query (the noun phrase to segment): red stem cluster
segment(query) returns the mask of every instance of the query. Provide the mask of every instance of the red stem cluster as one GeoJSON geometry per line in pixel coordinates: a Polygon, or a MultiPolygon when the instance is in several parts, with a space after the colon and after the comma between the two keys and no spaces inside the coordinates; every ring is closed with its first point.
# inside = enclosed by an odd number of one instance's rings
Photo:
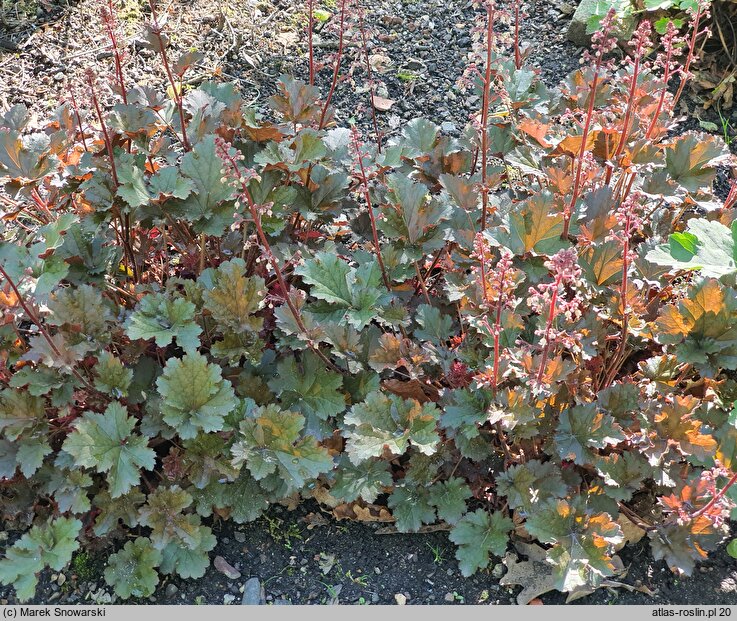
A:
{"type": "Polygon", "coordinates": [[[339,35],[338,49],[334,63],[333,72],[330,89],[322,110],[318,128],[323,129],[325,123],[327,112],[331,103],[338,80],[344,47],[345,21],[347,4],[347,0],[341,0],[339,35]]]}
{"type": "MultiPolygon", "coordinates": [[[[487,169],[488,163],[488,120],[491,94],[492,60],[494,38],[495,6],[491,1],[485,4],[487,13],[486,26],[486,57],[485,72],[483,80],[482,114],[481,123],[481,149],[482,169],[481,173],[482,199],[481,231],[485,230],[487,225],[488,211],[488,196],[487,179],[488,173],[487,169]]],[[[485,281],[485,276],[482,272],[482,281],[485,281]]]]}
{"type": "Polygon", "coordinates": [[[186,118],[183,106],[183,96],[181,90],[181,84],[178,85],[175,80],[170,65],[166,51],[166,47],[161,34],[161,28],[158,21],[154,0],[148,0],[152,15],[152,26],[151,31],[157,40],[159,50],[165,70],[173,95],[180,119],[182,135],[181,143],[185,151],[189,151],[191,148],[186,131],[186,118]]]}
{"type": "Polygon", "coordinates": [[[366,202],[371,225],[372,235],[372,239],[377,259],[381,272],[383,281],[388,292],[392,291],[391,282],[387,274],[381,253],[375,217],[369,191],[368,182],[358,139],[357,131],[354,126],[353,131],[353,139],[361,177],[362,191],[366,202]]]}
{"type": "Polygon", "coordinates": [[[227,146],[221,150],[221,158],[225,159],[239,181],[241,195],[246,201],[250,214],[255,226],[258,238],[265,252],[266,256],[274,270],[280,288],[283,293],[285,301],[299,329],[308,339],[308,346],[328,367],[337,372],[343,373],[312,341],[300,313],[289,296],[289,288],[270,245],[267,237],[262,227],[261,218],[258,208],[252,197],[246,181],[241,175],[236,161],[227,151],[227,146]]]}

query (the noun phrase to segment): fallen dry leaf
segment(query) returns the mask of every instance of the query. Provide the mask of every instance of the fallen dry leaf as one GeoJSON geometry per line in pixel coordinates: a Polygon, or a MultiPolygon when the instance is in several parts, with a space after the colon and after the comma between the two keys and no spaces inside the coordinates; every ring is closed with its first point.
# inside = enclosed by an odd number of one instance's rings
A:
{"type": "Polygon", "coordinates": [[[526,606],[530,601],[551,590],[555,590],[556,580],[552,573],[552,567],[544,560],[546,556],[545,550],[538,545],[520,543],[516,546],[520,552],[528,557],[529,561],[519,561],[517,555],[508,552],[502,561],[507,568],[507,572],[500,580],[500,586],[523,586],[522,590],[517,597],[517,604],[526,606]]]}
{"type": "Polygon", "coordinates": [[[616,521],[623,533],[624,537],[623,541],[619,544],[615,545],[615,550],[619,550],[629,543],[634,543],[640,540],[645,535],[645,531],[643,529],[636,525],[623,515],[621,513],[616,521]]]}
{"type": "Polygon", "coordinates": [[[312,497],[319,503],[331,509],[333,509],[341,504],[341,502],[331,495],[326,487],[318,483],[312,492],[312,497]]]}
{"type": "Polygon", "coordinates": [[[317,527],[321,527],[329,525],[329,521],[321,514],[312,512],[302,518],[302,521],[307,524],[307,529],[311,530],[317,527]]]}
{"type": "Polygon", "coordinates": [[[432,402],[437,402],[439,399],[439,392],[434,386],[424,383],[417,379],[413,379],[408,381],[393,379],[381,382],[382,388],[405,399],[413,399],[421,403],[432,402]]]}
{"type": "Polygon", "coordinates": [[[333,514],[338,520],[342,520],[346,519],[354,521],[373,522],[394,522],[395,519],[386,507],[377,505],[363,503],[361,500],[353,503],[345,503],[338,506],[333,509],[333,514]]]}
{"type": "Polygon", "coordinates": [[[387,56],[383,54],[371,54],[368,59],[372,70],[378,73],[386,73],[389,67],[392,63],[391,59],[387,56]]]}

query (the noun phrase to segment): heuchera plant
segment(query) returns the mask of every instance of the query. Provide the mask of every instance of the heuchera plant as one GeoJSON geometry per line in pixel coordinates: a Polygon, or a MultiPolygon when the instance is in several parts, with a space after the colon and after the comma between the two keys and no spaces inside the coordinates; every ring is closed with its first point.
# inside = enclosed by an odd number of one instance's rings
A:
{"type": "Polygon", "coordinates": [[[127,88],[110,12],[106,21],[113,43],[119,102],[103,111],[94,75],[88,76],[85,112],[79,93],[40,131],[27,131],[28,113],[18,104],[0,116],[0,177],[4,183],[0,299],[0,485],[2,518],[21,532],[0,561],[0,582],[14,585],[20,600],[32,599],[40,570],[64,568],[77,548],[105,538],[113,550],[104,577],[120,597],[151,595],[161,574],[202,577],[216,540],[204,521],[214,515],[241,523],[258,519],[271,504],[314,498],[338,517],[382,516],[407,533],[438,522],[447,523],[463,575],[483,570],[513,542],[539,542],[558,589],[579,597],[620,571],[616,552],[629,540],[646,535],[655,558],[686,575],[723,540],[736,495],[737,256],[734,190],[724,205],[711,194],[717,165],[728,162],[728,153],[716,136],[674,132],[672,81],[686,78],[694,49],[671,28],[656,56],[648,22],[639,28],[622,63],[609,61],[611,13],[595,40],[591,59],[551,92],[527,66],[516,35],[509,54],[496,26],[521,16],[519,2],[510,18],[491,3],[480,8],[479,61],[465,76],[484,104],[459,137],[445,136],[431,120],[414,119],[379,149],[356,130],[337,126],[327,101],[309,83],[283,76],[271,101],[272,121],[245,107],[232,85],[208,82],[187,91],[182,79],[196,55],[169,58],[156,11],[148,28],[148,44],[162,55],[169,94],[141,86],[127,88]]]}

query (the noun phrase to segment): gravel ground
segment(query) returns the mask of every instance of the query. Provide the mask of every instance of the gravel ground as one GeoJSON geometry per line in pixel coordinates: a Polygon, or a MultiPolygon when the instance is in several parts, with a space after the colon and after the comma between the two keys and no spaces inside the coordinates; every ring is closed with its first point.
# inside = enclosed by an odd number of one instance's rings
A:
{"type": "MultiPolygon", "coordinates": [[[[367,29],[373,34],[368,51],[376,60],[377,93],[397,102],[386,112],[379,115],[383,131],[389,131],[404,119],[423,114],[441,123],[450,121],[462,126],[479,101],[462,96],[455,86],[466,65],[471,46],[470,30],[477,14],[468,0],[378,0],[366,16],[367,29]]],[[[219,6],[205,0],[187,2],[169,0],[167,29],[173,50],[197,49],[206,55],[190,79],[216,78],[236,81],[247,98],[257,103],[273,91],[274,80],[284,71],[304,75],[307,65],[302,54],[304,17],[300,4],[289,0],[237,0],[219,6]]],[[[49,115],[60,99],[67,97],[70,88],[82,89],[83,70],[91,68],[100,78],[110,74],[112,66],[108,44],[99,17],[100,0],[55,2],[24,0],[3,11],[0,20],[0,108],[23,102],[31,107],[40,122],[49,115]]],[[[523,29],[523,39],[531,44],[531,58],[551,87],[576,66],[582,50],[564,39],[571,4],[554,0],[536,0],[523,29]]],[[[126,74],[130,82],[153,84],[164,82],[159,62],[152,62],[151,52],[142,48],[137,40],[148,13],[143,0],[125,0],[119,15],[119,25],[128,54],[126,74]]],[[[344,59],[346,74],[353,63],[357,66],[352,78],[339,86],[334,101],[341,120],[357,113],[357,122],[367,122],[368,95],[354,92],[365,84],[360,48],[348,46],[344,59]]],[[[326,32],[316,37],[318,61],[327,59],[336,38],[326,32]]],[[[317,84],[326,91],[331,73],[329,67],[319,72],[317,84]]]]}

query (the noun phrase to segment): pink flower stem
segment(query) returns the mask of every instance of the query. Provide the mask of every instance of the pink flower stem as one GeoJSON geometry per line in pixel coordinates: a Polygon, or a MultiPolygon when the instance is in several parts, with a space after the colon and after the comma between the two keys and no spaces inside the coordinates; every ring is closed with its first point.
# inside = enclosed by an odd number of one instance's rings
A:
{"type": "Polygon", "coordinates": [[[663,78],[664,84],[659,97],[655,113],[647,130],[645,138],[650,141],[653,133],[658,125],[659,118],[663,108],[668,89],[668,82],[670,81],[671,73],[670,67],[672,55],[672,47],[669,47],[666,54],[665,67],[663,78]]]}
{"type": "MultiPolygon", "coordinates": [[[[644,41],[638,41],[638,46],[634,56],[633,70],[626,108],[625,117],[623,121],[622,128],[612,160],[618,162],[626,144],[630,128],[630,124],[634,108],[634,103],[641,62],[644,41]]],[[[605,184],[607,187],[610,183],[614,168],[610,166],[607,171],[605,184]]]]}
{"type": "Polygon", "coordinates": [[[556,310],[558,293],[562,280],[564,274],[559,274],[556,279],[555,287],[552,294],[544,338],[545,342],[542,353],[540,365],[537,377],[537,381],[538,385],[542,384],[548,357],[550,350],[550,334],[556,314],[556,310]]]}
{"type": "Polygon", "coordinates": [[[572,195],[569,203],[566,207],[564,213],[564,226],[561,238],[567,239],[569,234],[570,223],[581,189],[581,183],[584,161],[584,157],[590,129],[592,121],[597,89],[600,77],[599,72],[602,58],[598,57],[595,71],[591,86],[588,105],[584,125],[581,144],[578,155],[576,159],[576,170],[572,195]]]}
{"type": "Polygon", "coordinates": [[[682,76],[678,89],[673,99],[672,108],[674,109],[681,96],[689,77],[689,69],[696,55],[695,50],[697,38],[699,34],[699,29],[701,18],[703,14],[701,5],[700,5],[694,18],[694,22],[690,39],[688,53],[683,69],[682,76]]]}
{"type": "Polygon", "coordinates": [[[520,4],[521,0],[515,0],[514,11],[514,48],[515,66],[518,71],[522,65],[520,46],[520,4]]]}
{"type": "Polygon", "coordinates": [[[179,116],[182,133],[182,145],[185,151],[190,151],[191,147],[186,132],[186,119],[183,106],[183,98],[181,90],[181,84],[177,85],[172,72],[166,51],[156,13],[154,0],[148,0],[152,14],[153,26],[152,31],[157,40],[159,50],[169,83],[172,90],[179,116]]]}

